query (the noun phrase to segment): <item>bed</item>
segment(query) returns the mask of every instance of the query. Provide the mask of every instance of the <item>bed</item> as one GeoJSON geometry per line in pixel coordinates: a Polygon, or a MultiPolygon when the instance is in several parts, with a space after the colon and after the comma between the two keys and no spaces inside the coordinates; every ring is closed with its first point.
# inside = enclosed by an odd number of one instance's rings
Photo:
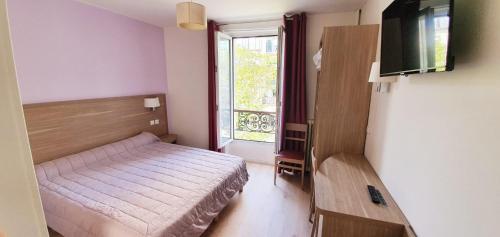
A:
{"type": "Polygon", "coordinates": [[[240,157],[161,142],[158,137],[150,133],[144,132],[137,136],[72,155],[41,163],[35,166],[41,197],[48,226],[66,237],[78,236],[118,236],[122,237],[143,236],[200,236],[211,222],[237,192],[242,190],[248,178],[245,162],[240,157]]]}

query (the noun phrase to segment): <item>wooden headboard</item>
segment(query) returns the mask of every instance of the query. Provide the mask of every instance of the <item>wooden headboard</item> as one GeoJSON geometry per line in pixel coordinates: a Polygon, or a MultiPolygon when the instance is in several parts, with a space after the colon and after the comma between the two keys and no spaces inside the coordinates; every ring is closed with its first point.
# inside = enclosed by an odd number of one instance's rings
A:
{"type": "Polygon", "coordinates": [[[121,140],[138,134],[144,131],[150,132],[160,136],[168,133],[168,129],[165,94],[146,95],[96,99],[30,104],[23,105],[33,159],[35,164],[69,155],[121,140]],[[144,107],[144,100],[148,97],[159,97],[161,106],[156,111],[152,111],[144,107]],[[150,120],[160,119],[159,125],[150,125],[150,120]]]}

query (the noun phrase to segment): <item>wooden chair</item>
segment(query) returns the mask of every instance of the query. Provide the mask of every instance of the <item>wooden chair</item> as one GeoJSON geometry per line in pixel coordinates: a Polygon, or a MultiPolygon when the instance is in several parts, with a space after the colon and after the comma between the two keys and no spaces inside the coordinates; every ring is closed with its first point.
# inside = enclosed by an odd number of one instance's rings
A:
{"type": "Polygon", "coordinates": [[[301,172],[301,180],[302,190],[304,187],[305,159],[305,154],[307,144],[308,132],[308,125],[306,124],[287,123],[285,126],[285,131],[282,132],[285,137],[285,141],[297,141],[303,143],[304,152],[300,152],[287,150],[280,151],[275,157],[275,166],[274,181],[274,185],[276,185],[276,177],[278,172],[282,169],[296,170],[301,172]],[[287,132],[299,132],[304,134],[304,138],[296,137],[291,137],[287,136],[287,132]]]}

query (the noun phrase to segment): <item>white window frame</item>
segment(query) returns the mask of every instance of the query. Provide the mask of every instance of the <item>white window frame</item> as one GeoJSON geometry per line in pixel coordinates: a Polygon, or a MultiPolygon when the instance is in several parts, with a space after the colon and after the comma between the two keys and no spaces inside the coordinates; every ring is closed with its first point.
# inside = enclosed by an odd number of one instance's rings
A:
{"type": "Polygon", "coordinates": [[[217,112],[216,110],[217,116],[217,133],[218,149],[222,148],[226,146],[233,141],[234,137],[234,85],[233,50],[233,38],[230,36],[222,32],[216,32],[215,41],[215,45],[216,79],[216,102],[217,112]],[[220,39],[224,39],[229,40],[230,44],[229,48],[230,50],[230,89],[231,87],[230,96],[230,127],[230,138],[226,141],[222,142],[220,131],[220,116],[221,118],[219,107],[219,72],[218,49],[219,49],[218,45],[220,39]]]}

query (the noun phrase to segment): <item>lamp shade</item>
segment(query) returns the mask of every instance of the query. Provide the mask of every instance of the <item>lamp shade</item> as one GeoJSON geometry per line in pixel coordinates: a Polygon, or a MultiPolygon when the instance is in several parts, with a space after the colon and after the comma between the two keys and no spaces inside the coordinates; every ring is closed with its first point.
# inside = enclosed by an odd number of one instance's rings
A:
{"type": "Polygon", "coordinates": [[[155,98],[145,98],[144,101],[144,107],[147,108],[155,108],[160,107],[160,102],[158,97],[153,97],[155,98]]]}
{"type": "Polygon", "coordinates": [[[376,83],[385,83],[394,82],[396,81],[396,77],[395,76],[387,77],[380,77],[380,62],[373,62],[372,67],[371,65],[371,70],[369,78],[369,82],[376,83]]]}
{"type": "Polygon", "coordinates": [[[177,26],[184,29],[193,30],[203,30],[207,28],[207,21],[205,7],[200,4],[192,2],[184,2],[176,4],[176,8],[177,22],[177,26]]]}

